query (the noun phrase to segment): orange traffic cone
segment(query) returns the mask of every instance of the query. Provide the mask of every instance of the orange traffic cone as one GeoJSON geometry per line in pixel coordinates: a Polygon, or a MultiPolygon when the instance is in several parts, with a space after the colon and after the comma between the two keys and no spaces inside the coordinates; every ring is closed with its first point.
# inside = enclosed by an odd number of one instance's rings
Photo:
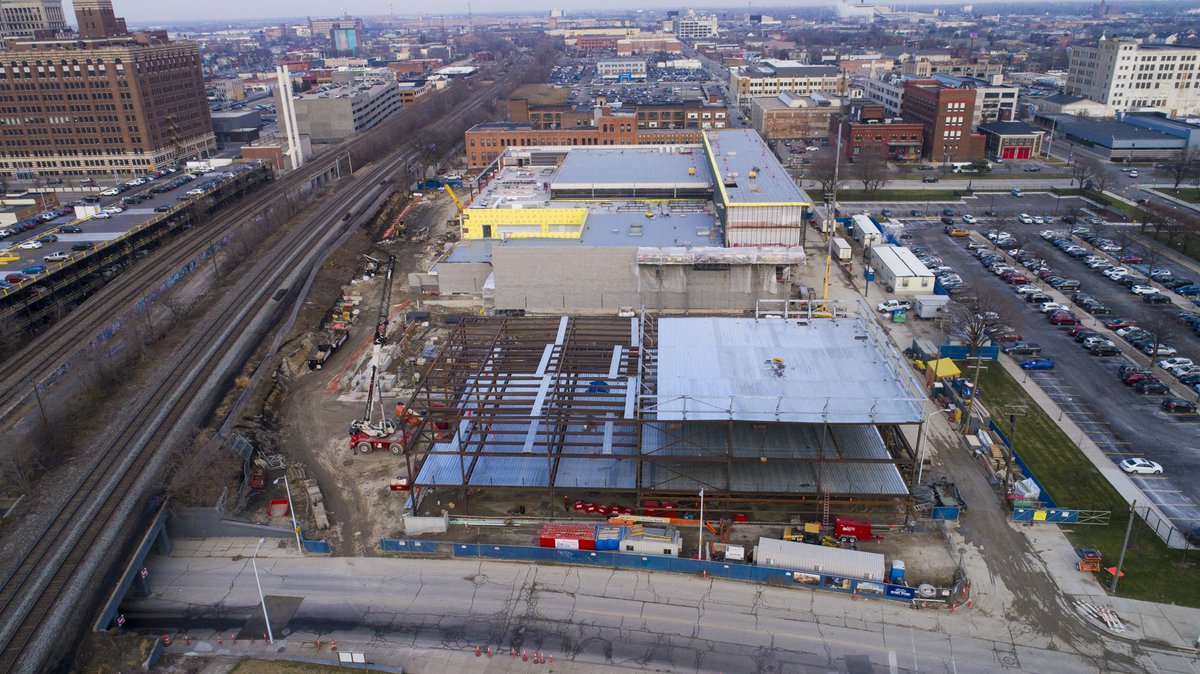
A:
{"type": "Polygon", "coordinates": [[[331,640],[330,649],[331,652],[337,651],[337,647],[336,642],[335,640],[331,640]]]}
{"type": "Polygon", "coordinates": [[[480,647],[476,646],[475,651],[476,658],[481,656],[481,651],[480,647]]]}
{"type": "Polygon", "coordinates": [[[528,661],[528,657],[527,652],[524,648],[522,654],[522,660],[524,661],[528,661]]]}

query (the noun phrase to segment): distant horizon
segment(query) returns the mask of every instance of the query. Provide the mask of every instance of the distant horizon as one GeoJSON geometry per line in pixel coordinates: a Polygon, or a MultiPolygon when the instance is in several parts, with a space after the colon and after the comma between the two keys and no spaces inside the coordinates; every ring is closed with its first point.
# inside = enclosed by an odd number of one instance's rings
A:
{"type": "MultiPolygon", "coordinates": [[[[781,12],[792,10],[812,10],[839,4],[832,0],[802,0],[784,5],[761,3],[757,7],[749,4],[743,9],[725,4],[666,4],[656,7],[635,4],[610,6],[600,11],[588,0],[453,0],[439,4],[435,12],[415,12],[409,3],[384,0],[361,0],[339,3],[333,12],[331,3],[314,0],[261,0],[255,3],[236,2],[232,0],[208,0],[204,6],[205,16],[181,16],[178,4],[146,0],[114,0],[115,13],[133,23],[164,24],[294,20],[310,17],[331,17],[347,12],[352,16],[365,18],[387,16],[410,17],[422,14],[429,17],[467,15],[468,11],[479,16],[520,13],[529,14],[548,14],[551,9],[561,9],[567,12],[603,13],[640,10],[651,13],[662,13],[674,9],[683,10],[688,8],[706,11],[781,12]]],[[[989,4],[1034,4],[1040,0],[924,0],[917,2],[870,2],[864,3],[900,7],[984,5],[989,4]]],[[[1152,4],[1146,0],[1120,3],[1127,5],[1152,4]]],[[[1089,5],[1089,0],[1078,0],[1067,4],[1089,5]]],[[[1178,3],[1200,7],[1200,1],[1178,3]]],[[[74,11],[68,11],[69,22],[74,11]]]]}

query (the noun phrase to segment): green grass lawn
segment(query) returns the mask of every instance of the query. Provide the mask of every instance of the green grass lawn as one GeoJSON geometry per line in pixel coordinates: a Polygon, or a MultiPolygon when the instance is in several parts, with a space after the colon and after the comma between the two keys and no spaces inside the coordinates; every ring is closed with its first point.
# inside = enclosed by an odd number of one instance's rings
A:
{"type": "Polygon", "coordinates": [[[1159,188],[1154,191],[1180,199],[1189,203],[1200,203],[1200,188],[1192,188],[1182,187],[1177,190],[1169,188],[1159,188]]]}
{"type": "MultiPolygon", "coordinates": [[[[981,372],[980,384],[981,399],[991,412],[1002,418],[1005,406],[1025,404],[1029,415],[1018,419],[1015,450],[1060,507],[1087,510],[1111,510],[1112,514],[1109,525],[1080,525],[1063,528],[1075,548],[1096,547],[1104,554],[1104,566],[1116,566],[1128,517],[1128,506],[1116,491],[1084,456],[1076,445],[1034,402],[998,363],[981,372]]],[[[1119,584],[1117,595],[1130,598],[1200,607],[1200,554],[1169,549],[1139,517],[1132,531],[1124,568],[1125,574],[1119,584]]],[[[1000,423],[1001,429],[1012,436],[1006,419],[1000,423]]],[[[1106,586],[1110,579],[1105,573],[1101,575],[1106,586]]]]}

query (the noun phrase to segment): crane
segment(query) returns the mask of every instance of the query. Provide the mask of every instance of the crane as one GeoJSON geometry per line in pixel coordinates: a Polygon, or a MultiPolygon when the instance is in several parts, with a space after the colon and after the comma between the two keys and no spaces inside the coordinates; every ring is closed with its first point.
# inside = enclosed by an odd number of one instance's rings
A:
{"type": "Polygon", "coordinates": [[[379,393],[378,379],[383,345],[387,342],[392,281],[396,257],[389,254],[384,279],[381,302],[378,314],[373,342],[373,351],[370,367],[370,380],[368,384],[368,393],[363,418],[352,421],[350,427],[353,444],[361,437],[381,438],[390,435],[396,431],[396,422],[387,416],[384,410],[382,397],[379,393]]]}
{"type": "Polygon", "coordinates": [[[466,209],[463,204],[448,184],[443,185],[443,189],[447,192],[456,205],[460,213],[466,209]]]}

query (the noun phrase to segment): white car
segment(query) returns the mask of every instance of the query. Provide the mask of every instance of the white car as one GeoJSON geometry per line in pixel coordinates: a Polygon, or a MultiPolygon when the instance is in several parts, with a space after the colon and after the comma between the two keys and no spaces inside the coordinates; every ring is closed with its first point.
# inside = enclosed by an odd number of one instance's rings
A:
{"type": "Polygon", "coordinates": [[[1014,292],[1020,295],[1032,294],[1033,293],[1040,292],[1040,288],[1036,286],[1032,285],[1020,285],[1014,288],[1014,292]]]}
{"type": "Polygon", "coordinates": [[[877,305],[877,310],[881,312],[892,312],[900,310],[907,310],[911,309],[911,304],[908,300],[887,300],[877,305]]]}
{"type": "Polygon", "coordinates": [[[109,213],[105,212],[99,212],[91,216],[95,219],[109,219],[113,216],[109,213]]]}
{"type": "Polygon", "coordinates": [[[1196,365],[1183,365],[1167,369],[1174,377],[1181,378],[1193,374],[1200,373],[1200,366],[1196,365]]]}
{"type": "Polygon", "coordinates": [[[122,192],[116,188],[111,188],[100,193],[103,196],[117,196],[122,192]]]}
{"type": "Polygon", "coordinates": [[[1099,270],[1111,268],[1113,265],[1109,261],[1105,260],[1098,260],[1098,261],[1087,263],[1088,267],[1095,270],[1099,270]]]}
{"type": "Polygon", "coordinates": [[[44,256],[43,259],[46,262],[51,262],[64,261],[69,259],[70,255],[67,253],[62,251],[58,251],[44,256]]]}
{"type": "Polygon", "coordinates": [[[1170,346],[1163,344],[1154,345],[1152,344],[1148,344],[1141,350],[1146,354],[1150,356],[1173,356],[1179,352],[1176,349],[1170,346]]]}
{"type": "Polygon", "coordinates": [[[1018,217],[1019,221],[1023,224],[1033,224],[1034,222],[1032,217],[1025,213],[1021,213],[1018,217]]]}
{"type": "Polygon", "coordinates": [[[1054,230],[1043,230],[1039,233],[1039,237],[1045,240],[1052,240],[1059,237],[1059,233],[1054,230]]]}
{"type": "Polygon", "coordinates": [[[1110,340],[1100,337],[1088,337],[1081,344],[1086,348],[1090,348],[1101,345],[1110,346],[1115,346],[1115,344],[1110,340]]]}
{"type": "Polygon", "coordinates": [[[1046,224],[1045,220],[1042,216],[1038,215],[1040,216],[1033,216],[1032,221],[1033,219],[1033,224],[1046,224]]]}
{"type": "Polygon", "coordinates": [[[107,214],[112,215],[118,214],[124,212],[125,208],[118,206],[111,206],[103,209],[102,208],[102,212],[107,214]]]}
{"type": "Polygon", "coordinates": [[[1066,311],[1070,308],[1060,303],[1052,302],[1045,302],[1038,306],[1041,313],[1049,313],[1053,311],[1066,311]]]}
{"type": "Polygon", "coordinates": [[[1139,174],[1137,170],[1131,170],[1129,173],[1129,177],[1134,178],[1138,178],[1139,174]]]}
{"type": "Polygon", "coordinates": [[[1119,464],[1122,470],[1128,473],[1137,474],[1163,474],[1163,467],[1157,463],[1144,458],[1130,458],[1121,461],[1119,464]]]}
{"type": "Polygon", "coordinates": [[[18,245],[18,248],[28,250],[33,250],[42,248],[43,246],[42,242],[35,240],[30,240],[22,243],[18,245]]]}
{"type": "Polygon", "coordinates": [[[189,190],[185,193],[189,196],[198,196],[204,194],[204,190],[197,188],[195,189],[189,190]]]}
{"type": "Polygon", "coordinates": [[[1158,363],[1159,367],[1169,370],[1181,366],[1189,366],[1194,364],[1192,359],[1183,357],[1175,357],[1161,360],[1158,363]]]}
{"type": "Polygon", "coordinates": [[[976,219],[973,215],[969,214],[963,214],[963,221],[968,224],[976,224],[976,219]]]}
{"type": "Polygon", "coordinates": [[[1130,287],[1130,292],[1136,295],[1150,295],[1157,294],[1159,291],[1154,287],[1146,285],[1134,285],[1130,287]]]}

